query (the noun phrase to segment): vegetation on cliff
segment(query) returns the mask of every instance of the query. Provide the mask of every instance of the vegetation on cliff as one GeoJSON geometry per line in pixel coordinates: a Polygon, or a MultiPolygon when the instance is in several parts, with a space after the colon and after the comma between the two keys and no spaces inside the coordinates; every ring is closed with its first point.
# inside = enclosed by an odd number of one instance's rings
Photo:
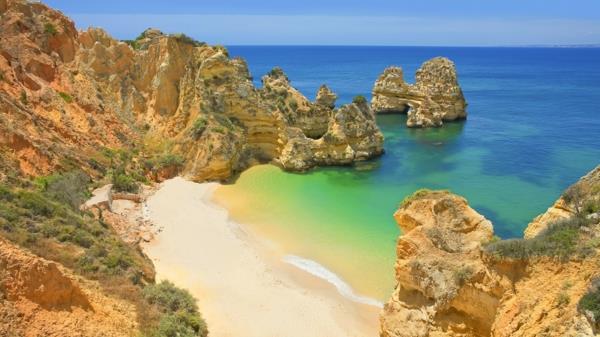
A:
{"type": "Polygon", "coordinates": [[[544,256],[551,257],[557,257],[564,260],[573,257],[584,257],[595,252],[595,249],[600,247],[600,240],[585,234],[591,230],[588,226],[594,223],[582,216],[573,216],[572,218],[561,220],[555,223],[551,224],[543,231],[535,237],[528,239],[515,239],[503,240],[489,244],[485,248],[486,252],[497,258],[525,259],[544,256]]]}

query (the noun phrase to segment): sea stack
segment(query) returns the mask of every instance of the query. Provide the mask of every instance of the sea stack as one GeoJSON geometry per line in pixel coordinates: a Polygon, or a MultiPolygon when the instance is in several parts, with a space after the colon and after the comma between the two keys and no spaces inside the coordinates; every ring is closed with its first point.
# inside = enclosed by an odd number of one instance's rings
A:
{"type": "Polygon", "coordinates": [[[409,84],[404,81],[402,68],[393,66],[386,68],[376,81],[373,89],[372,108],[376,113],[408,113],[407,126],[412,127],[437,127],[442,126],[444,121],[451,121],[465,119],[467,115],[466,110],[467,105],[462,91],[459,85],[455,66],[453,62],[443,57],[437,57],[425,62],[417,71],[415,84],[409,84]]]}

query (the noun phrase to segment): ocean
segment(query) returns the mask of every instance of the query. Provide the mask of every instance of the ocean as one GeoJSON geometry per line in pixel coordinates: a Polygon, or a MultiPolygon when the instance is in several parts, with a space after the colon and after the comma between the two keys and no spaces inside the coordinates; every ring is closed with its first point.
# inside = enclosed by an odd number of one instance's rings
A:
{"type": "Polygon", "coordinates": [[[295,87],[312,100],[321,84],[326,84],[339,95],[338,104],[349,103],[356,94],[369,97],[374,81],[386,66],[395,65],[403,67],[406,81],[413,82],[415,72],[424,61],[437,56],[446,56],[455,62],[460,83],[468,103],[468,120],[446,124],[439,129],[408,129],[405,125],[406,117],[399,115],[378,116],[377,121],[385,136],[385,154],[380,158],[351,167],[335,167],[319,168],[303,174],[287,173],[271,165],[255,167],[243,173],[235,184],[222,187],[216,193],[216,200],[227,208],[234,219],[253,228],[283,245],[288,254],[316,261],[346,281],[356,293],[380,300],[386,299],[393,290],[395,243],[400,232],[391,216],[402,199],[419,188],[448,189],[467,198],[471,206],[493,222],[496,234],[503,238],[521,237],[529,221],[547,209],[569,185],[600,163],[600,48],[465,48],[443,47],[380,47],[230,46],[230,55],[245,58],[256,83],[260,87],[260,77],[276,66],[282,67],[295,87]]]}

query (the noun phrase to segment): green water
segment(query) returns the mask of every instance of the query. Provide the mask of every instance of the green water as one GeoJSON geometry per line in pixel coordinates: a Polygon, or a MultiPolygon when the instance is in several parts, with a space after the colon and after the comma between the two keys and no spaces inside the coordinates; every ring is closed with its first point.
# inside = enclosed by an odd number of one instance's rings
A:
{"type": "MultiPolygon", "coordinates": [[[[449,189],[468,198],[473,207],[494,221],[497,233],[504,237],[520,236],[527,223],[537,214],[543,211],[558,196],[553,176],[537,177],[550,183],[544,184],[534,180],[530,182],[514,175],[486,174],[485,159],[490,150],[468,142],[466,123],[451,123],[442,128],[425,130],[403,128],[405,117],[396,115],[378,116],[378,122],[386,138],[386,155],[379,159],[358,164],[354,167],[335,167],[319,168],[303,174],[287,173],[274,166],[266,165],[255,167],[243,173],[235,184],[226,186],[217,192],[218,199],[229,209],[236,220],[254,227],[276,241],[284,243],[286,252],[316,261],[338,274],[354,287],[357,292],[383,300],[393,291],[393,267],[395,256],[395,243],[400,232],[391,216],[402,199],[419,188],[449,189]]],[[[528,135],[536,131],[525,126],[511,130],[518,134],[528,135]]]]}

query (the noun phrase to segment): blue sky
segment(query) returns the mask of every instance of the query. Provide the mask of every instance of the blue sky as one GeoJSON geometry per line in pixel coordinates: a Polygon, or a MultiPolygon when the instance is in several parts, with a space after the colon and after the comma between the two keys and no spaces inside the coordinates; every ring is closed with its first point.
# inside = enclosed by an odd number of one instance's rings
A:
{"type": "Polygon", "coordinates": [[[155,27],[167,32],[183,32],[203,41],[228,45],[245,44],[278,45],[447,45],[470,46],[502,45],[561,44],[600,44],[600,0],[430,0],[426,1],[382,0],[307,0],[298,1],[275,0],[180,0],[176,1],[132,0],[77,1],[71,0],[45,0],[47,4],[61,10],[72,17],[80,28],[91,26],[103,27],[116,37],[123,39],[135,37],[147,27],[155,27]]]}

